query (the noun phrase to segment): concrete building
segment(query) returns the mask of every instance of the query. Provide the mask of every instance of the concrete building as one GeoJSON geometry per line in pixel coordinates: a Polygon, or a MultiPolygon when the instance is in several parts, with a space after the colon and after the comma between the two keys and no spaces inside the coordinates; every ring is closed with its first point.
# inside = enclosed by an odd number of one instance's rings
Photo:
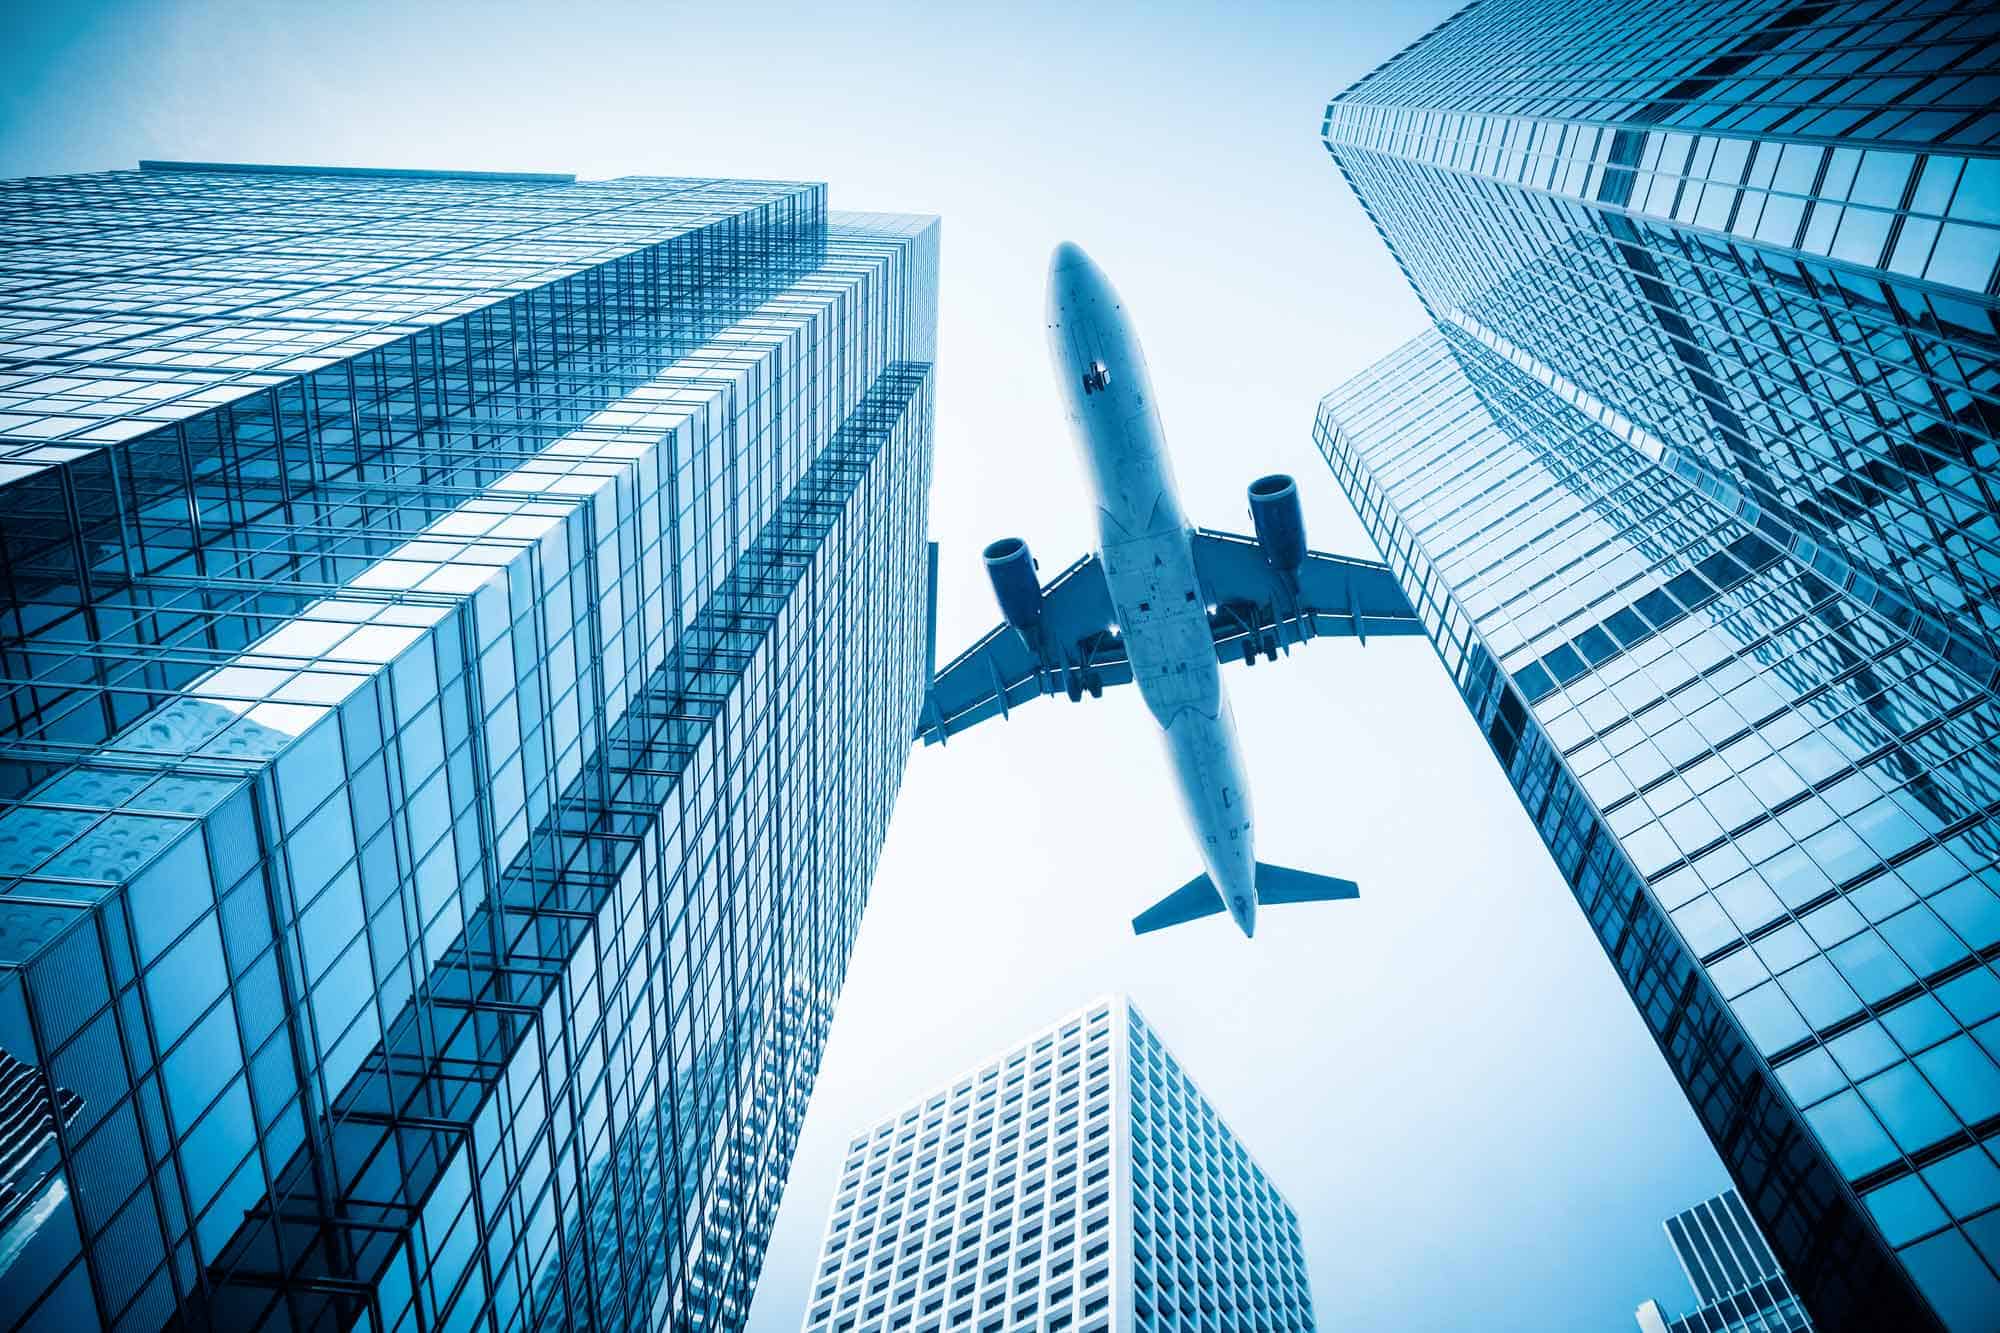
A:
{"type": "Polygon", "coordinates": [[[1137,1010],[1124,997],[1108,997],[1074,1012],[854,1138],[838,1185],[803,1327],[804,1333],[1001,1333],[1001,1329],[1083,1333],[1309,1333],[1315,1326],[1296,1215],[1137,1010]]]}

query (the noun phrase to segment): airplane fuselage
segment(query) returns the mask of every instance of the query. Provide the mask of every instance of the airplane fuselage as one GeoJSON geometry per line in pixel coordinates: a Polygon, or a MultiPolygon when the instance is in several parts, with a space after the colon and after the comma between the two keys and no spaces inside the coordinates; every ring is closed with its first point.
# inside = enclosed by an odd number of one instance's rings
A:
{"type": "Polygon", "coordinates": [[[1189,524],[1182,512],[1144,358],[1127,314],[1104,274],[1080,248],[1065,242],[1051,261],[1047,324],[1055,370],[1097,500],[1100,558],[1135,682],[1164,735],[1169,761],[1205,868],[1229,912],[1246,936],[1254,934],[1257,899],[1251,806],[1228,701],[1224,692],[1204,595],[1194,561],[1189,524]]]}

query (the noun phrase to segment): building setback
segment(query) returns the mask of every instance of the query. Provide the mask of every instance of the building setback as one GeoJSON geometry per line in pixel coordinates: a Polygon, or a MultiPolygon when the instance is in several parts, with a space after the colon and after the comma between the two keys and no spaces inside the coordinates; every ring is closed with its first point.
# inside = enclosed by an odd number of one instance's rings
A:
{"type": "Polygon", "coordinates": [[[1309,1333],[1315,1326],[1296,1216],[1129,1000],[1113,996],[1086,1006],[851,1141],[802,1325],[806,1333],[943,1333],[1033,1329],[1050,1333],[1309,1333]]]}
{"type": "Polygon", "coordinates": [[[826,212],[823,186],[763,182],[150,164],[139,171],[0,182],[0,1052],[0,1328],[734,1329],[742,1324],[906,753],[925,673],[926,527],[938,233],[935,219],[826,212]]]}
{"type": "Polygon", "coordinates": [[[1698,1301],[1698,1308],[1688,1315],[1669,1319],[1652,1300],[1639,1306],[1636,1317],[1640,1333],[1810,1333],[1812,1327],[1776,1260],[1734,1190],[1729,1190],[1668,1219],[1663,1226],[1698,1301]]]}
{"type": "Polygon", "coordinates": [[[1332,100],[1322,136],[1437,326],[1323,401],[1318,444],[1427,624],[1438,650],[1778,1257],[1820,1329],[2000,1329],[2000,981],[1991,964],[2000,945],[2000,595],[2000,306],[2000,120],[1990,93],[2000,57],[1983,5],[1491,0],[1470,7],[1332,100]]]}

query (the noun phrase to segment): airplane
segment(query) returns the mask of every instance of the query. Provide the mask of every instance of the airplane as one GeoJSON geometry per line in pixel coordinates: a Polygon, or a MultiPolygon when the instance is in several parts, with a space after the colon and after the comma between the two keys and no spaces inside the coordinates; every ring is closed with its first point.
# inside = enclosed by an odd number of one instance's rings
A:
{"type": "Polygon", "coordinates": [[[1296,483],[1281,473],[1258,478],[1247,488],[1254,538],[1191,527],[1180,505],[1145,361],[1126,307],[1100,268],[1075,243],[1063,242],[1051,257],[1046,323],[1054,367],[1097,504],[1100,546],[1042,586],[1028,544],[1014,536],[986,545],[982,557],[1004,621],[931,678],[917,728],[918,738],[935,744],[1034,698],[1061,693],[1073,701],[1133,681],[1160,728],[1204,871],[1132,921],[1136,935],[1227,912],[1246,938],[1254,937],[1258,906],[1358,897],[1354,882],[1255,861],[1250,796],[1218,663],[1238,657],[1249,666],[1320,636],[1419,635],[1423,628],[1387,565],[1307,550],[1296,483]]]}

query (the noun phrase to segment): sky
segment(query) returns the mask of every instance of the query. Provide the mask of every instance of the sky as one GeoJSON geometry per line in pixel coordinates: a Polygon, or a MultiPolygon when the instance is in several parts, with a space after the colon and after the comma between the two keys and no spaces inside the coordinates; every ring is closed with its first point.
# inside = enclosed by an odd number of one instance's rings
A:
{"type": "MultiPolygon", "coordinates": [[[[977,552],[998,535],[1024,536],[1050,573],[1093,546],[1090,501],[1060,410],[1040,326],[1048,251],[1064,238],[1088,248],[1120,290],[1143,339],[1187,512],[1201,525],[1248,529],[1244,485],[1270,470],[1297,474],[1312,544],[1344,554],[1375,555],[1309,439],[1318,396],[1423,328],[1421,309],[1316,137],[1326,99],[1449,14],[1452,3],[1261,5],[792,6],[97,3],[0,8],[0,175],[87,172],[157,158],[826,180],[834,207],[938,213],[944,220],[932,534],[942,543],[938,653],[947,659],[998,619],[977,552]]],[[[1041,703],[911,758],[751,1315],[753,1333],[797,1330],[847,1138],[1098,993],[1128,992],[1300,1213],[1320,1325],[1331,1331],[1628,1329],[1640,1300],[1690,1303],[1659,1222],[1727,1184],[1720,1165],[1427,641],[1324,641],[1279,663],[1226,671],[1254,795],[1260,857],[1359,881],[1359,901],[1272,910],[1248,942],[1223,917],[1135,940],[1128,919],[1197,871],[1151,723],[1135,691],[1041,703]]]]}

